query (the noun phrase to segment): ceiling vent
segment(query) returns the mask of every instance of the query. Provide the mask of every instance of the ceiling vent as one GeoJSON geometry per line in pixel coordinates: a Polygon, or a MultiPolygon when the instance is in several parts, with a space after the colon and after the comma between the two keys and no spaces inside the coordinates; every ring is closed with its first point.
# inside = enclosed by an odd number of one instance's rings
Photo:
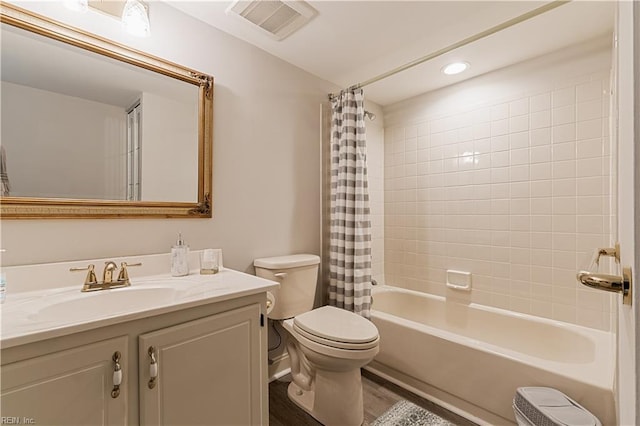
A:
{"type": "Polygon", "coordinates": [[[226,9],[226,13],[230,16],[234,16],[241,19],[275,40],[282,40],[303,26],[313,18],[318,12],[304,1],[256,0],[251,1],[243,0],[236,0],[226,9]]]}

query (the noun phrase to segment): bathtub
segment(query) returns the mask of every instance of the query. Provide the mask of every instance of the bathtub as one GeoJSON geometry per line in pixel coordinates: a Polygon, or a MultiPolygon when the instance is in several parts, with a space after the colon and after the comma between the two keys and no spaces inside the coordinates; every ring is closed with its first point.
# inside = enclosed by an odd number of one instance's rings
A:
{"type": "Polygon", "coordinates": [[[556,388],[571,397],[597,416],[604,425],[616,425],[613,385],[615,339],[613,334],[486,306],[448,301],[444,298],[389,286],[380,286],[373,289],[372,320],[380,332],[380,352],[366,369],[480,424],[502,425],[516,424],[511,405],[517,386],[544,386],[556,388]]]}

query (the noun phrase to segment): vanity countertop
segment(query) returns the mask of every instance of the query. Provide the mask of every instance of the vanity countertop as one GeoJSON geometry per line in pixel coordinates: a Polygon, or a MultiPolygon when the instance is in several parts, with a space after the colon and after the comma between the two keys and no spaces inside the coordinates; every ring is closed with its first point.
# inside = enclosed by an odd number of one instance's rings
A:
{"type": "Polygon", "coordinates": [[[219,273],[212,275],[201,275],[196,272],[183,277],[171,277],[168,273],[135,277],[131,277],[131,286],[129,287],[82,293],[81,284],[77,285],[8,293],[5,301],[0,307],[1,322],[0,341],[2,348],[6,348],[62,336],[147,317],[261,293],[278,287],[278,283],[222,267],[219,273]]]}

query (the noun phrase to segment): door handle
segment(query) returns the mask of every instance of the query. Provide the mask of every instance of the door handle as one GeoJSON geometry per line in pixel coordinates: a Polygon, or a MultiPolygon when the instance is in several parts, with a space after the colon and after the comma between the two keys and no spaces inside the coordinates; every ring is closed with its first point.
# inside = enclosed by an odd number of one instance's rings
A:
{"type": "Polygon", "coordinates": [[[158,371],[158,363],[156,359],[155,352],[155,347],[151,345],[148,349],[148,354],[150,359],[149,368],[149,374],[150,378],[148,382],[148,389],[154,389],[157,383],[158,371]]]}
{"type": "Polygon", "coordinates": [[[113,382],[113,388],[111,392],[111,398],[117,398],[120,394],[120,386],[122,383],[122,377],[123,379],[122,371],[120,363],[121,359],[121,354],[118,350],[113,354],[112,359],[114,363],[113,382]]]}

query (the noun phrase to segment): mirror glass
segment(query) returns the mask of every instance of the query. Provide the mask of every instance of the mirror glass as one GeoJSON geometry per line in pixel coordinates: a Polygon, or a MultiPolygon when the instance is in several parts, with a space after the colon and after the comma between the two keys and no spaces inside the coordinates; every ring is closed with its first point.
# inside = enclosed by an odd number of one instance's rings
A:
{"type": "Polygon", "coordinates": [[[2,181],[0,212],[3,219],[35,218],[120,217],[211,217],[212,131],[213,77],[61,24],[12,5],[0,3],[1,14],[0,43],[0,104],[1,122],[0,177],[2,181]]]}
{"type": "Polygon", "coordinates": [[[13,27],[2,24],[1,36],[1,136],[5,154],[6,173],[10,184],[10,195],[17,197],[196,202],[198,173],[198,90],[197,86],[13,27]]]}

